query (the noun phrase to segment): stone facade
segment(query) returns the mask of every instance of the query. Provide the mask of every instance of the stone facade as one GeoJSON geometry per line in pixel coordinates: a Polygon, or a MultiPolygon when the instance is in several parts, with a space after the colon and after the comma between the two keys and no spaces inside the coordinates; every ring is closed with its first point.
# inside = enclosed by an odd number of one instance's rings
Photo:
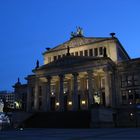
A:
{"type": "Polygon", "coordinates": [[[0,101],[1,99],[3,103],[4,101],[4,108],[5,108],[8,109],[6,108],[13,109],[14,108],[15,96],[16,95],[12,92],[4,91],[0,91],[0,101]]]}
{"type": "Polygon", "coordinates": [[[15,84],[14,86],[13,84],[13,88],[16,90],[14,90],[15,98],[15,109],[17,109],[21,110],[26,111],[27,106],[26,108],[27,102],[27,84],[21,84],[20,79],[19,81],[19,77],[18,80],[15,84]]]}
{"type": "Polygon", "coordinates": [[[38,61],[35,69],[33,69],[34,75],[30,75],[26,77],[27,83],[27,111],[64,111],[68,110],[72,111],[83,110],[87,110],[94,106],[95,104],[99,104],[100,106],[107,107],[115,108],[124,105],[140,103],[140,75],[138,71],[140,70],[140,59],[131,59],[127,53],[124,49],[119,41],[114,35],[114,34],[110,37],[85,37],[81,34],[77,33],[71,37],[70,40],[64,43],[53,48],[49,48],[43,53],[44,61],[44,65],[40,66],[38,61]]]}

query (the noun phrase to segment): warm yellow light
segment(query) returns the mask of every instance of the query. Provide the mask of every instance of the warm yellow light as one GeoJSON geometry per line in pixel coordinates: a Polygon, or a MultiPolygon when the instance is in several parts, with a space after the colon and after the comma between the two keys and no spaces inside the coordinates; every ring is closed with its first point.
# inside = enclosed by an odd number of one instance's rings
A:
{"type": "Polygon", "coordinates": [[[69,100],[68,105],[72,105],[72,102],[70,101],[69,100]]]}
{"type": "Polygon", "coordinates": [[[56,102],[56,106],[59,106],[59,102],[56,102]]]}
{"type": "Polygon", "coordinates": [[[84,100],[82,100],[82,104],[85,105],[86,103],[86,101],[84,100]]]}
{"type": "Polygon", "coordinates": [[[14,104],[15,102],[15,107],[16,109],[20,109],[21,107],[21,106],[20,102],[15,101],[14,104]]]}

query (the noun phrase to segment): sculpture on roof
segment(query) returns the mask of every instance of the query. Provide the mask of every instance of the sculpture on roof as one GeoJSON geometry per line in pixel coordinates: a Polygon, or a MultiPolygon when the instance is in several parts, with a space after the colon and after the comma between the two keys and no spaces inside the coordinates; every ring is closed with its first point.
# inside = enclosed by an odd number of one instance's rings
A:
{"type": "Polygon", "coordinates": [[[83,36],[83,29],[81,27],[77,27],[77,35],[79,36],[83,36]]]}
{"type": "Polygon", "coordinates": [[[76,32],[71,32],[71,38],[78,37],[82,37],[83,35],[83,29],[80,27],[76,27],[76,32]]]}
{"type": "Polygon", "coordinates": [[[37,60],[36,63],[36,69],[39,68],[39,60],[37,60]]]}

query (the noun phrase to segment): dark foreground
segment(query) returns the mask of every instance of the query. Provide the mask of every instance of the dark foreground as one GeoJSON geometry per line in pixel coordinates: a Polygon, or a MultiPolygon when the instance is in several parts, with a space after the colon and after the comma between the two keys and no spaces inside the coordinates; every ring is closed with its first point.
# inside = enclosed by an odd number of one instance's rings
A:
{"type": "Polygon", "coordinates": [[[16,130],[0,131],[0,140],[140,140],[140,128],[110,128],[106,129],[104,128],[101,128],[97,129],[30,129],[16,130]]]}

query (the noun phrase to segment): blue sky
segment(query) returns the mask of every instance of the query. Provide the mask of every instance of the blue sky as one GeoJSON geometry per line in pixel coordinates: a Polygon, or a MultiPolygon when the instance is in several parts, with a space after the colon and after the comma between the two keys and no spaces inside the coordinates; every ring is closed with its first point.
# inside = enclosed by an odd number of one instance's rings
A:
{"type": "Polygon", "coordinates": [[[75,30],[77,26],[81,26],[84,30],[84,36],[100,37],[104,37],[109,36],[109,32],[115,32],[118,38],[126,50],[132,58],[140,57],[139,45],[140,35],[140,0],[0,0],[0,62],[0,90],[12,90],[12,85],[16,82],[18,77],[20,77],[22,83],[27,82],[23,79],[29,74],[32,74],[32,70],[35,66],[36,60],[39,59],[40,63],[43,64],[42,52],[44,52],[46,47],[53,47],[68,40],[70,37],[70,32],[75,30]]]}

